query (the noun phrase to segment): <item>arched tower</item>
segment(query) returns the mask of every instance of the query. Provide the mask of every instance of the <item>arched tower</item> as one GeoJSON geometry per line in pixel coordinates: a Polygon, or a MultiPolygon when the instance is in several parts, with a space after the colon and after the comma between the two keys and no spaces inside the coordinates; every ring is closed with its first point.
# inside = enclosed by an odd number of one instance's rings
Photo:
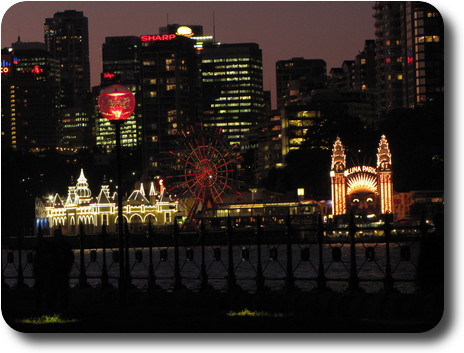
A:
{"type": "Polygon", "coordinates": [[[382,214],[393,213],[393,196],[392,173],[392,160],[388,142],[385,135],[382,135],[379,144],[377,151],[377,168],[378,188],[380,199],[380,210],[382,214]]]}
{"type": "Polygon", "coordinates": [[[343,144],[338,136],[334,143],[332,153],[332,159],[330,175],[331,179],[332,207],[332,212],[334,216],[342,215],[346,214],[346,179],[345,175],[346,165],[346,159],[345,150],[343,144]]]}
{"type": "Polygon", "coordinates": [[[90,202],[91,196],[91,190],[89,189],[89,185],[87,182],[87,180],[84,175],[83,169],[81,169],[81,172],[77,182],[76,187],[75,193],[77,197],[78,202],[81,203],[86,203],[90,202]]]}

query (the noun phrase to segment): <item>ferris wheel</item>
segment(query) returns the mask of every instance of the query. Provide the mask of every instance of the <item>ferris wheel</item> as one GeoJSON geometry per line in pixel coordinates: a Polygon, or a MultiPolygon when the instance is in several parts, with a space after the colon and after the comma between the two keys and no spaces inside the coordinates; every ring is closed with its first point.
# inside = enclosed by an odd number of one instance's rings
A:
{"type": "Polygon", "coordinates": [[[197,128],[192,126],[182,132],[182,140],[179,144],[179,150],[170,152],[181,163],[183,172],[181,174],[171,177],[178,180],[170,190],[176,189],[184,196],[191,199],[188,217],[190,221],[195,215],[204,213],[208,208],[217,209],[217,204],[223,202],[223,197],[230,192],[231,193],[241,194],[234,189],[239,169],[237,165],[241,157],[237,149],[238,145],[231,146],[225,138],[220,129],[205,129],[202,124],[197,128]]]}

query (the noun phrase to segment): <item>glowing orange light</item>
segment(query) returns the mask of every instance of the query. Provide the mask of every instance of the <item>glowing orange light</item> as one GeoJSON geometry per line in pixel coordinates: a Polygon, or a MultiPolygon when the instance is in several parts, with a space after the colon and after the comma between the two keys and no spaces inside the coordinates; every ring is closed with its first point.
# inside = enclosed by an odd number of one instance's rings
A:
{"type": "Polygon", "coordinates": [[[160,179],[159,182],[160,193],[164,193],[163,192],[165,188],[164,184],[164,180],[162,179],[160,179]]]}
{"type": "Polygon", "coordinates": [[[131,91],[127,87],[120,85],[112,85],[102,90],[98,100],[99,109],[102,115],[107,119],[111,121],[125,121],[131,116],[135,108],[135,98],[131,91]]]}

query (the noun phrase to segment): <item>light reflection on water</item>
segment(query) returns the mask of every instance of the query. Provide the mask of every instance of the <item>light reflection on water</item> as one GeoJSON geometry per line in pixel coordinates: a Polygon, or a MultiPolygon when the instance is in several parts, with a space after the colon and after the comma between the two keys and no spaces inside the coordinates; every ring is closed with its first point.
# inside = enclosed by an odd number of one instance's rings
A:
{"type": "MultiPolygon", "coordinates": [[[[383,288],[382,280],[385,276],[385,244],[356,244],[356,259],[360,286],[368,292],[375,292],[383,288]],[[367,247],[373,247],[375,252],[375,261],[366,260],[365,252],[367,247]]],[[[350,244],[325,244],[323,248],[324,268],[328,286],[336,291],[342,291],[348,287],[348,280],[350,273],[350,244]],[[332,262],[332,249],[336,247],[341,247],[341,262],[332,262]]],[[[315,287],[319,264],[317,243],[312,245],[293,245],[292,249],[294,277],[296,286],[303,290],[309,290],[315,287]],[[309,248],[309,261],[304,261],[301,257],[301,249],[305,247],[309,248]]],[[[287,262],[285,245],[261,245],[262,268],[266,286],[274,290],[281,289],[285,284],[287,262]],[[270,259],[271,248],[277,248],[277,259],[274,261],[270,259]]],[[[402,292],[412,292],[415,288],[414,280],[419,253],[419,243],[409,243],[411,255],[409,260],[401,260],[400,245],[393,242],[390,247],[390,259],[393,278],[405,282],[396,282],[394,286],[402,292]]],[[[256,290],[255,278],[257,269],[257,246],[246,246],[249,250],[249,261],[243,261],[241,248],[235,245],[233,249],[233,258],[237,285],[245,290],[252,291],[256,290]]],[[[217,262],[213,256],[215,246],[205,246],[205,262],[210,285],[217,289],[227,289],[228,268],[227,247],[221,245],[221,259],[217,262]]],[[[186,254],[186,247],[179,248],[179,261],[183,285],[190,289],[198,289],[200,284],[201,246],[193,247],[193,261],[188,261],[186,254]]],[[[141,290],[148,287],[149,248],[130,248],[129,255],[132,284],[141,290]],[[140,262],[136,260],[136,250],[142,250],[142,258],[140,262]]],[[[153,252],[153,264],[157,285],[164,289],[171,289],[174,281],[174,248],[167,247],[167,261],[160,261],[160,248],[154,247],[153,252]]],[[[84,250],[84,262],[86,266],[87,282],[94,287],[100,286],[103,253],[102,249],[96,249],[96,261],[91,262],[91,250],[84,250]]],[[[16,284],[18,257],[16,252],[13,263],[7,263],[7,250],[2,250],[2,270],[6,283],[12,287],[16,284]]],[[[106,249],[107,270],[110,284],[116,287],[119,274],[119,263],[113,262],[112,253],[118,249],[106,249]]],[[[31,287],[34,283],[32,276],[32,264],[27,262],[27,251],[22,251],[22,263],[25,283],[31,287]]],[[[79,250],[75,250],[73,267],[70,276],[70,286],[76,286],[79,282],[79,250]]]]}

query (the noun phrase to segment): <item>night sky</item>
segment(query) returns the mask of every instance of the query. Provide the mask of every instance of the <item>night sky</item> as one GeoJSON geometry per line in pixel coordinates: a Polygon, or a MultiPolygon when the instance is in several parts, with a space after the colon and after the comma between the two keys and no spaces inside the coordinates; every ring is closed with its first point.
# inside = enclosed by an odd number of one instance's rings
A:
{"type": "MultiPolygon", "coordinates": [[[[167,23],[192,24],[202,25],[205,35],[213,35],[213,11],[215,19],[215,33],[217,41],[225,43],[236,43],[253,42],[258,43],[263,51],[264,79],[264,89],[274,91],[275,81],[275,61],[298,57],[303,57],[307,59],[322,59],[327,62],[327,72],[333,67],[340,67],[344,60],[352,60],[363,47],[366,39],[374,39],[374,23],[372,2],[365,1],[355,2],[315,2],[311,1],[279,2],[179,2],[170,1],[162,2],[129,2],[119,1],[115,2],[31,1],[16,4],[10,7],[4,15],[1,28],[2,48],[9,46],[20,36],[22,41],[43,41],[43,24],[46,17],[53,17],[55,12],[67,10],[83,11],[89,22],[90,56],[92,75],[92,86],[98,85],[101,68],[101,46],[106,36],[157,34],[159,28],[167,23]]],[[[276,99],[273,94],[273,106],[276,99]]]]}

